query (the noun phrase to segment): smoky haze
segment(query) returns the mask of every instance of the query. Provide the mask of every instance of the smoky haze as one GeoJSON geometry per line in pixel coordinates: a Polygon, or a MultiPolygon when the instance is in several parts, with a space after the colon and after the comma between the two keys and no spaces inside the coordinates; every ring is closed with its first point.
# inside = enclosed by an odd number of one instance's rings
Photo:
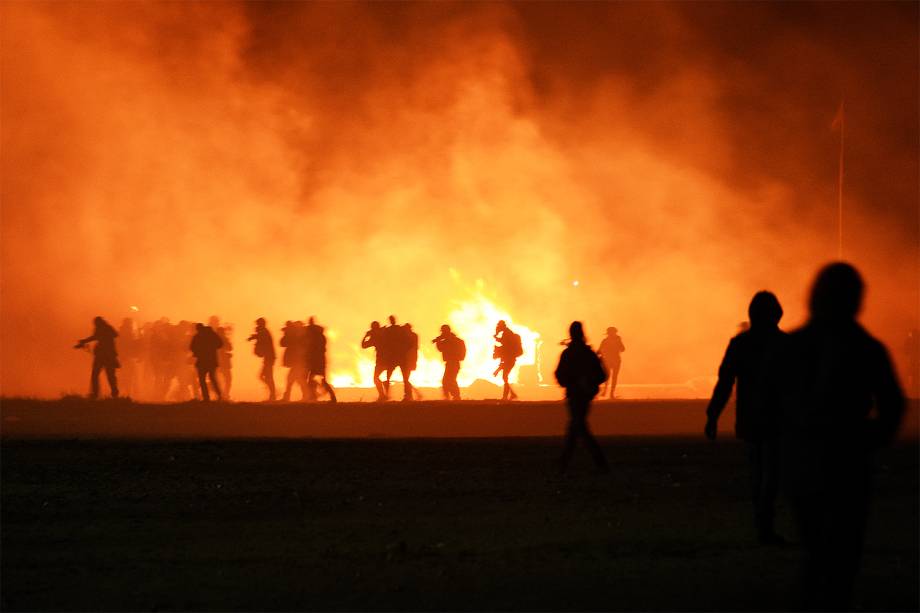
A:
{"type": "Polygon", "coordinates": [[[91,317],[206,321],[212,313],[235,325],[235,397],[261,398],[257,361],[244,341],[256,317],[266,317],[277,341],[283,321],[315,315],[330,333],[331,373],[352,368],[367,322],[393,314],[414,324],[425,347],[449,312],[480,287],[489,299],[546,340],[546,361],[554,363],[569,321],[581,318],[595,347],[607,325],[617,325],[628,347],[620,380],[623,384],[681,382],[712,375],[754,292],[766,288],[777,293],[786,310],[784,328],[803,322],[808,285],[818,266],[836,257],[838,133],[830,128],[841,99],[845,99],[846,154],[844,256],[862,270],[869,284],[863,322],[886,343],[903,369],[903,336],[918,324],[918,4],[398,3],[28,3],[2,4],[2,394],[48,396],[85,391],[89,364],[71,345],[91,330],[91,317]]]}

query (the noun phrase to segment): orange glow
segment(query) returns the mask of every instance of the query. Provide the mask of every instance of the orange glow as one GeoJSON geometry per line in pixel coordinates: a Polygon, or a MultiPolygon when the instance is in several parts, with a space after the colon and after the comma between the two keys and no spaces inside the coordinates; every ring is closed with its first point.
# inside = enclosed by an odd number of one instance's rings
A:
{"type": "Polygon", "coordinates": [[[468,355],[458,378],[464,387],[479,377],[493,382],[492,336],[497,319],[509,321],[525,342],[521,365],[533,364],[538,340],[542,342],[542,376],[548,385],[570,321],[580,319],[595,348],[609,325],[618,327],[626,344],[620,385],[682,384],[710,379],[754,292],[768,287],[783,301],[786,329],[803,322],[808,284],[818,266],[836,256],[836,137],[828,127],[847,84],[846,258],[862,269],[869,284],[864,320],[904,366],[900,349],[907,329],[918,327],[916,67],[915,5],[876,7],[868,17],[850,6],[820,5],[853,31],[880,32],[878,41],[819,28],[792,6],[601,3],[392,3],[156,3],[2,2],[2,284],[2,394],[52,397],[86,392],[90,358],[69,348],[100,314],[116,327],[122,318],[206,321],[213,314],[234,325],[234,399],[257,400],[265,395],[249,336],[256,317],[265,317],[277,345],[285,321],[315,317],[328,333],[330,379],[338,386],[371,386],[373,353],[358,346],[368,323],[394,314],[419,334],[421,350],[416,384],[439,387],[443,365],[430,341],[445,322],[467,341],[468,355]],[[739,32],[762,32],[764,36],[738,42],[739,32]]]}

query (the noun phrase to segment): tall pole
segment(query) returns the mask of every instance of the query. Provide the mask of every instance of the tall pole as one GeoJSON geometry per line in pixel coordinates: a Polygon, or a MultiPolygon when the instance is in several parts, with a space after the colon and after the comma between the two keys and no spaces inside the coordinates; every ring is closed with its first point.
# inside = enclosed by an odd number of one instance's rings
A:
{"type": "Polygon", "coordinates": [[[839,119],[840,137],[839,161],[838,180],[838,245],[837,254],[838,260],[843,260],[843,255],[842,225],[843,223],[843,192],[844,170],[845,117],[844,110],[844,104],[841,100],[839,119]]]}

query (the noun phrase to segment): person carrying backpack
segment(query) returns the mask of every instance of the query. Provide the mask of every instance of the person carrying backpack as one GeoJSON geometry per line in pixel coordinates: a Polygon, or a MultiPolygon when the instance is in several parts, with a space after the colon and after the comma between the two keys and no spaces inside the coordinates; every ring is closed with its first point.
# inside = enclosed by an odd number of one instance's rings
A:
{"type": "Polygon", "coordinates": [[[493,358],[499,359],[500,363],[493,374],[498,375],[501,371],[504,384],[502,400],[515,400],[517,396],[511,387],[509,380],[510,374],[515,365],[516,359],[523,354],[521,337],[510,329],[504,321],[500,320],[497,325],[494,338],[499,344],[494,347],[493,358]]]}
{"type": "Polygon", "coordinates": [[[442,381],[443,394],[445,399],[460,400],[460,392],[457,380],[461,362],[466,356],[466,343],[452,332],[450,326],[445,324],[441,326],[441,335],[431,341],[442,355],[445,365],[445,369],[442,381]]]}

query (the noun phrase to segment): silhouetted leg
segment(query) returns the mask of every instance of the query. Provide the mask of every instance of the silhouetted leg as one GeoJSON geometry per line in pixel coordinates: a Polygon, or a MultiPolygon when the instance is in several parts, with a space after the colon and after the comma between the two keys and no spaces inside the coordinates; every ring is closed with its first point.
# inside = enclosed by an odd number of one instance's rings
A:
{"type": "Polygon", "coordinates": [[[459,361],[450,361],[445,363],[445,391],[446,395],[456,400],[460,399],[459,387],[457,381],[457,376],[459,371],[460,365],[459,361]]]}
{"type": "Polygon", "coordinates": [[[282,401],[289,402],[291,393],[294,383],[294,368],[292,367],[288,369],[285,390],[282,397],[282,401]]]}
{"type": "Polygon", "coordinates": [[[105,368],[107,378],[110,389],[111,395],[114,399],[119,397],[119,391],[117,381],[116,373],[116,369],[114,365],[107,365],[105,368]]]}
{"type": "Polygon", "coordinates": [[[609,398],[613,400],[614,396],[618,378],[618,374],[621,365],[619,361],[618,361],[611,364],[610,369],[610,383],[609,387],[610,391],[609,398]]]}
{"type": "Polygon", "coordinates": [[[406,366],[400,366],[400,370],[404,381],[404,388],[403,401],[411,401],[413,389],[412,385],[410,381],[411,375],[411,371],[407,370],[406,366]]]}
{"type": "Polygon", "coordinates": [[[99,395],[99,377],[102,370],[102,364],[96,360],[94,360],[92,365],[90,391],[90,399],[96,399],[99,395]]]}
{"type": "Polygon", "coordinates": [[[445,363],[445,367],[441,382],[442,384],[442,394],[444,399],[447,400],[451,398],[451,390],[449,378],[449,373],[450,367],[449,363],[445,363]]]}
{"type": "Polygon", "coordinates": [[[335,392],[333,388],[326,378],[324,376],[322,384],[324,388],[330,397],[330,402],[335,403],[337,402],[337,398],[335,392]]]}
{"type": "Polygon", "coordinates": [[[223,396],[222,392],[218,383],[217,372],[216,368],[208,371],[208,375],[217,397],[219,401],[223,400],[223,396]]]}
{"type": "Polygon", "coordinates": [[[202,397],[202,400],[206,402],[210,401],[210,396],[207,385],[206,379],[207,375],[207,371],[204,369],[198,369],[198,379],[202,397]]]}
{"type": "Polygon", "coordinates": [[[386,390],[381,379],[381,376],[385,370],[382,364],[378,361],[375,365],[374,378],[375,386],[378,392],[378,401],[382,401],[386,400],[386,390]]]}
{"type": "Polygon", "coordinates": [[[273,363],[267,360],[263,360],[263,368],[261,374],[261,378],[265,383],[269,390],[269,401],[274,401],[276,396],[275,384],[273,374],[273,363]]]}
{"type": "Polygon", "coordinates": [[[225,397],[229,399],[231,386],[232,386],[232,373],[231,368],[228,366],[223,369],[223,393],[225,397]]]}

